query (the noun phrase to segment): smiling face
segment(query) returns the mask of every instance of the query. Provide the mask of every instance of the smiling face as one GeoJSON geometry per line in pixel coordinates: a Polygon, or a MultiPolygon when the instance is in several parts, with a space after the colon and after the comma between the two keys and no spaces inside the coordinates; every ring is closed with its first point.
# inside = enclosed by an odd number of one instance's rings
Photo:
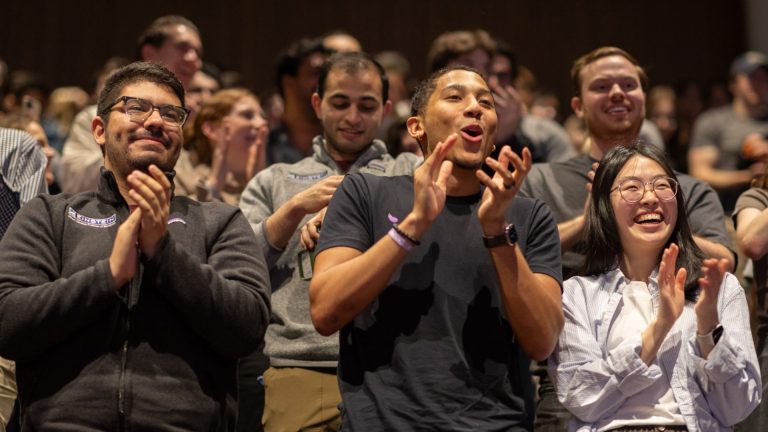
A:
{"type": "MultiPolygon", "coordinates": [[[[100,117],[95,118],[92,125],[94,138],[99,145],[103,146],[105,155],[104,166],[118,176],[124,178],[134,170],[147,171],[150,164],[156,164],[162,171],[172,171],[178,158],[182,142],[181,127],[167,124],[161,117],[158,110],[154,109],[148,118],[142,123],[133,122],[123,110],[124,102],[119,102],[106,113],[101,115],[107,116],[107,123],[100,117]]],[[[128,96],[145,99],[158,106],[167,104],[181,106],[181,101],[169,88],[146,81],[125,85],[119,96],[128,96]]]]}
{"type": "Polygon", "coordinates": [[[651,189],[650,183],[661,177],[668,177],[668,174],[660,164],[647,157],[637,155],[630,158],[625,164],[614,180],[610,197],[623,250],[630,255],[637,253],[660,253],[673,232],[677,219],[677,201],[676,197],[669,200],[661,200],[651,189]],[[621,195],[619,188],[622,182],[629,179],[636,179],[645,184],[646,190],[639,202],[629,203],[621,195]]]}
{"type": "Polygon", "coordinates": [[[599,139],[613,136],[630,134],[636,136],[642,124],[645,114],[645,96],[637,69],[627,58],[619,55],[611,55],[597,60],[585,66],[580,73],[581,95],[573,98],[571,104],[578,117],[584,120],[591,135],[599,139]]]}
{"type": "Polygon", "coordinates": [[[454,162],[455,167],[474,170],[481,166],[495,142],[497,119],[493,97],[484,79],[475,72],[459,69],[448,72],[438,78],[435,88],[428,99],[424,114],[408,119],[408,129],[412,136],[422,143],[427,142],[427,153],[431,154],[438,142],[444,141],[451,133],[458,133],[459,139],[449,152],[446,158],[454,162]]]}
{"type": "Polygon", "coordinates": [[[341,69],[333,69],[327,75],[322,100],[316,92],[312,97],[312,105],[322,124],[327,150],[335,160],[347,160],[356,158],[374,139],[383,117],[389,111],[390,103],[382,100],[382,83],[380,75],[372,69],[365,68],[351,74],[341,69]]]}
{"type": "Polygon", "coordinates": [[[142,55],[144,60],[161,64],[173,72],[187,89],[191,81],[196,72],[199,71],[202,65],[202,43],[199,34],[193,29],[181,24],[170,27],[168,36],[161,46],[157,47],[150,45],[145,45],[142,49],[142,55]]]}
{"type": "Polygon", "coordinates": [[[241,99],[234,104],[229,114],[222,118],[220,127],[224,128],[224,137],[232,148],[245,150],[258,141],[263,135],[262,130],[266,129],[267,125],[262,108],[258,102],[254,97],[249,96],[241,99]]]}

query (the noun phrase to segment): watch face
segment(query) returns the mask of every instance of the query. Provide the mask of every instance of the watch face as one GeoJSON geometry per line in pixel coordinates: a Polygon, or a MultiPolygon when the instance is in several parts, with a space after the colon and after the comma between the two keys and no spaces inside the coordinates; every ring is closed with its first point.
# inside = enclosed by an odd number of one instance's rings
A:
{"type": "Polygon", "coordinates": [[[514,245],[516,244],[518,240],[518,236],[514,225],[513,224],[509,224],[505,229],[507,236],[507,241],[509,245],[514,245]]]}
{"type": "Polygon", "coordinates": [[[713,331],[712,333],[712,337],[715,344],[718,342],[722,335],[724,330],[722,325],[718,325],[713,331]]]}

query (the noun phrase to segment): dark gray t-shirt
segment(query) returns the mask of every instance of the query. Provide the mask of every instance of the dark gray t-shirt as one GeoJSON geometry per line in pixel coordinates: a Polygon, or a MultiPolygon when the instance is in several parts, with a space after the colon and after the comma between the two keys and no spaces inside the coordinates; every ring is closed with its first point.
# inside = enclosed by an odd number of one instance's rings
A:
{"type": "MultiPolygon", "coordinates": [[[[532,426],[532,386],[528,369],[529,359],[517,342],[506,316],[500,297],[496,273],[488,251],[482,243],[482,231],[476,215],[480,194],[467,197],[448,197],[445,208],[396,271],[386,289],[350,323],[340,331],[339,378],[343,401],[342,430],[387,431],[399,430],[482,431],[530,430],[532,426]]],[[[325,218],[317,253],[329,248],[343,246],[365,251],[389,231],[393,223],[404,218],[413,207],[413,179],[409,176],[386,178],[354,173],[347,177],[334,195],[325,218]]],[[[545,205],[537,200],[516,198],[510,207],[507,220],[515,224],[519,237],[518,244],[533,272],[546,274],[561,282],[559,240],[554,220],[545,205]]]]}
{"type": "MultiPolygon", "coordinates": [[[[741,149],[745,138],[752,133],[759,133],[764,134],[768,133],[768,121],[758,120],[748,117],[737,115],[732,106],[727,106],[708,110],[699,117],[694,125],[690,144],[691,148],[713,146],[720,152],[715,165],[715,169],[730,171],[741,170],[749,167],[750,162],[742,158],[741,149]]],[[[747,189],[750,185],[745,185],[740,187],[719,191],[719,195],[725,209],[729,213],[733,211],[736,200],[741,192],[747,189]]]]}
{"type": "MultiPolygon", "coordinates": [[[[583,213],[587,192],[585,185],[589,182],[587,175],[596,160],[587,155],[579,155],[565,162],[546,164],[535,164],[521,186],[520,195],[537,198],[545,202],[550,208],[557,224],[573,219],[583,213]]],[[[714,190],[705,183],[688,175],[676,172],[685,201],[690,228],[693,234],[723,245],[733,250],[732,244],[724,223],[725,219],[723,208],[714,190]]],[[[563,253],[563,274],[566,279],[578,273],[583,265],[585,245],[579,241],[572,250],[563,253]]]]}

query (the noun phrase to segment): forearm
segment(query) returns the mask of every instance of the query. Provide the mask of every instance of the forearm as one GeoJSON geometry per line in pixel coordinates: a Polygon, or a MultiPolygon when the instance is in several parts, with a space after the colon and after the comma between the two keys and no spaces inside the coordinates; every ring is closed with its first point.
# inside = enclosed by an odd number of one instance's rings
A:
{"type": "Polygon", "coordinates": [[[700,179],[706,182],[716,190],[728,189],[748,185],[752,179],[752,173],[748,170],[721,170],[706,166],[706,167],[691,168],[691,175],[700,179]]]}
{"type": "Polygon", "coordinates": [[[292,236],[293,236],[306,213],[298,204],[295,199],[291,199],[283,205],[278,208],[275,213],[267,218],[263,225],[264,232],[271,245],[281,249],[285,248],[292,236]]]}
{"type": "Polygon", "coordinates": [[[583,239],[585,228],[585,219],[584,215],[580,215],[575,218],[558,224],[558,231],[561,243],[561,247],[563,252],[571,250],[577,243],[583,239]]]}
{"type": "MultiPolygon", "coordinates": [[[[323,335],[331,335],[351,321],[385,289],[390,279],[408,253],[387,234],[364,253],[350,248],[332,248],[322,252],[316,257],[314,275],[310,285],[310,302],[312,319],[316,329],[323,335]]],[[[418,228],[414,218],[409,214],[398,227],[410,235],[419,238],[426,228],[418,228]]]]}
{"type": "Polygon", "coordinates": [[[768,209],[760,210],[749,208],[742,210],[739,214],[739,222],[736,234],[736,238],[739,245],[747,256],[754,260],[758,260],[765,256],[768,251],[768,209]],[[749,211],[756,214],[748,219],[741,217],[749,211]]]}
{"type": "Polygon", "coordinates": [[[726,259],[728,262],[728,266],[727,271],[731,272],[735,267],[735,258],[733,253],[725,246],[694,234],[694,240],[699,248],[702,250],[706,258],[726,259]]]}
{"type": "Polygon", "coordinates": [[[501,295],[509,322],[517,338],[526,352],[535,360],[544,360],[550,355],[555,346],[564,322],[559,284],[549,276],[532,272],[518,247],[503,247],[489,249],[500,285],[501,295]]]}
{"type": "MultiPolygon", "coordinates": [[[[567,348],[560,347],[554,362],[557,366],[553,374],[555,379],[558,398],[563,405],[578,418],[586,422],[594,422],[612,415],[628,398],[646,389],[662,376],[658,366],[647,366],[637,354],[639,350],[640,337],[638,334],[633,340],[604,354],[595,340],[583,340],[568,338],[572,341],[567,348]]],[[[582,328],[580,335],[585,335],[582,328]]]]}
{"type": "Polygon", "coordinates": [[[652,322],[642,333],[642,344],[640,354],[640,358],[646,365],[650,365],[656,357],[659,349],[672,325],[661,322],[657,319],[652,322]]]}
{"type": "Polygon", "coordinates": [[[37,356],[56,345],[61,344],[84,327],[92,324],[102,318],[109,308],[118,308],[121,301],[113,289],[106,260],[100,260],[93,266],[82,270],[68,277],[30,286],[20,284],[20,278],[26,279],[32,266],[24,269],[26,275],[6,273],[0,284],[0,326],[3,330],[0,334],[0,352],[3,357],[18,361],[23,361],[37,356]]]}
{"type": "Polygon", "coordinates": [[[761,384],[758,361],[750,329],[746,298],[734,275],[727,275],[724,284],[720,287],[727,290],[721,311],[721,322],[725,331],[706,359],[695,354],[695,338],[689,342],[686,350],[702,388],[703,394],[707,401],[709,409],[718,420],[725,425],[732,425],[744,419],[757,405],[760,395],[761,384]]]}

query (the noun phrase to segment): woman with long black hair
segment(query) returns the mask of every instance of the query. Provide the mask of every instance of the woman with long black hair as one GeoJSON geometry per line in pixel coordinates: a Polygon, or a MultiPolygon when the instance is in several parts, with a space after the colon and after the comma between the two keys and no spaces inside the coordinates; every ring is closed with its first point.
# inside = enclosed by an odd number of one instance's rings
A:
{"type": "Polygon", "coordinates": [[[564,283],[563,301],[565,326],[550,362],[550,371],[556,381],[558,398],[574,415],[568,430],[589,431],[647,431],[666,430],[717,431],[726,430],[749,414],[760,401],[762,391],[745,296],[735,276],[726,272],[726,260],[705,259],[692,238],[676,176],[661,151],[648,145],[617,146],[605,156],[595,174],[589,206],[586,240],[588,252],[583,275],[572,278],[564,283]]]}

